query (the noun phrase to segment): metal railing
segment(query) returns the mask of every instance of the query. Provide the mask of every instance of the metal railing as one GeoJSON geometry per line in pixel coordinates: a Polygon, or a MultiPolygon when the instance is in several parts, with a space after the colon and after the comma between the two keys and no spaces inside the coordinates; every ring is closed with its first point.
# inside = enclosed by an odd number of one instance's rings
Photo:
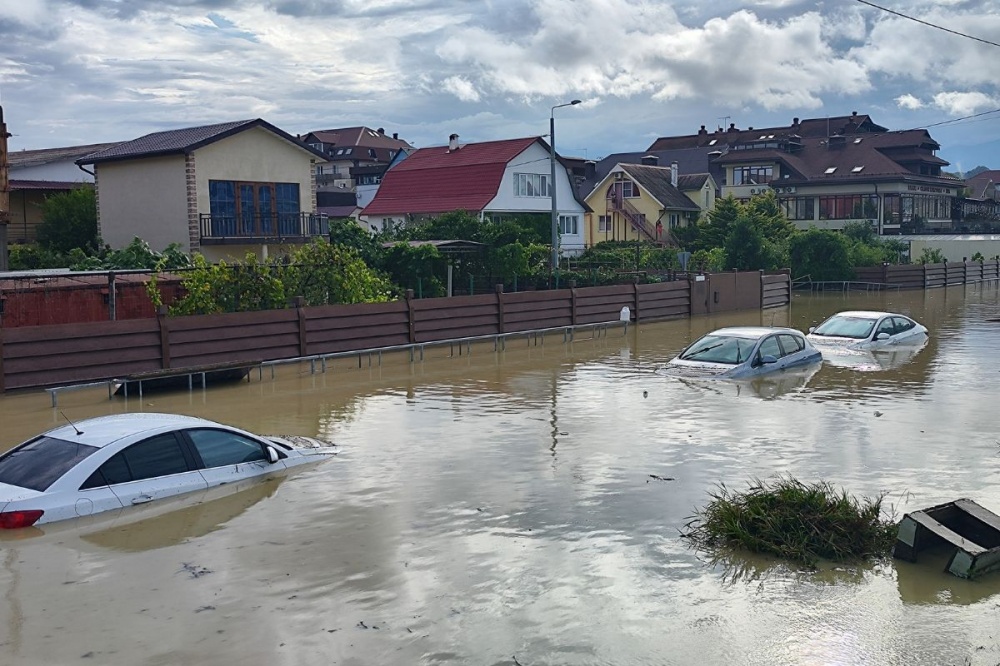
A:
{"type": "Polygon", "coordinates": [[[327,215],[305,212],[290,213],[258,214],[236,216],[200,214],[199,218],[202,243],[225,242],[235,240],[299,240],[329,235],[329,221],[327,215]]]}

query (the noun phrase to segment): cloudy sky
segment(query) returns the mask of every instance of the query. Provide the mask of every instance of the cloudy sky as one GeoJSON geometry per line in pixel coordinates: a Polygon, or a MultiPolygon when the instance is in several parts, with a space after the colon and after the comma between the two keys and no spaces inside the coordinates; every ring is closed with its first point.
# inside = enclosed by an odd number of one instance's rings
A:
{"type": "MultiPolygon", "coordinates": [[[[662,1],[644,0],[4,0],[0,20],[0,93],[15,150],[129,139],[157,130],[260,116],[292,133],[355,125],[386,128],[419,147],[444,144],[453,131],[468,141],[546,134],[551,105],[579,97],[581,106],[557,110],[557,146],[563,154],[597,158],[612,152],[644,150],[656,136],[682,134],[733,122],[739,127],[785,125],[793,118],[866,113],[890,129],[918,128],[1000,108],[1000,49],[900,18],[853,0],[662,1]]],[[[961,32],[1000,43],[1000,4],[993,0],[880,0],[879,4],[961,32]]],[[[963,170],[981,163],[1000,169],[1000,112],[931,128],[945,158],[963,170]]]]}

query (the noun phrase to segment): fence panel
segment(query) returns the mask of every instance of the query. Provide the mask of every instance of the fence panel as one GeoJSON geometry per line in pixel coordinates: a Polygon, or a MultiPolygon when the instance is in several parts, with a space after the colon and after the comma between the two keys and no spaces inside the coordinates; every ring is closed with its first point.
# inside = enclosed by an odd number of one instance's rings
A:
{"type": "Polygon", "coordinates": [[[308,308],[301,308],[305,323],[306,355],[330,353],[370,348],[409,344],[409,328],[408,307],[406,301],[395,301],[391,303],[336,305],[308,308]]]}
{"type": "Polygon", "coordinates": [[[572,314],[571,291],[567,289],[560,290],[519,292],[504,295],[505,311],[504,315],[506,332],[513,332],[572,325],[572,314]]]}
{"type": "Polygon", "coordinates": [[[416,342],[428,342],[458,338],[497,334],[499,330],[499,312],[496,294],[485,295],[420,299],[411,301],[411,306],[414,317],[413,325],[416,342]]]}
{"type": "Polygon", "coordinates": [[[761,277],[761,308],[766,309],[788,305],[791,299],[791,291],[790,276],[787,274],[766,274],[761,277]]]}
{"type": "Polygon", "coordinates": [[[635,288],[631,285],[611,285],[598,287],[580,288],[576,290],[575,321],[576,325],[615,321],[619,320],[622,307],[634,308],[635,288]]]}
{"type": "Polygon", "coordinates": [[[292,358],[299,355],[299,338],[298,319],[295,309],[175,317],[169,319],[169,343],[171,367],[180,368],[212,364],[246,361],[253,362],[270,359],[292,358]]]}
{"type": "Polygon", "coordinates": [[[691,311],[691,294],[690,283],[687,279],[677,281],[640,285],[636,286],[639,296],[639,310],[642,320],[653,320],[689,316],[691,311]]]}

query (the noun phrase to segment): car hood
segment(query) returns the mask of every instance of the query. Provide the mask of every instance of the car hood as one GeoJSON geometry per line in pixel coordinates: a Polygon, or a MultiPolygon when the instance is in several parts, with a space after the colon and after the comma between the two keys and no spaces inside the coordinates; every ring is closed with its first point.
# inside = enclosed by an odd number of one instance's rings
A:
{"type": "Polygon", "coordinates": [[[663,369],[663,373],[669,375],[683,377],[728,377],[741,366],[734,365],[691,360],[684,360],[676,358],[668,363],[663,369]]]}
{"type": "Polygon", "coordinates": [[[824,347],[832,348],[861,349],[866,345],[867,340],[860,340],[855,338],[828,336],[818,336],[814,334],[809,334],[806,337],[814,346],[821,349],[824,347]]]}
{"type": "Polygon", "coordinates": [[[305,456],[330,457],[339,454],[338,448],[330,442],[312,437],[293,435],[269,435],[266,438],[292,448],[292,451],[284,451],[289,455],[297,457],[305,456]]]}
{"type": "Polygon", "coordinates": [[[0,507],[6,503],[20,500],[33,498],[43,495],[42,492],[27,488],[3,483],[0,483],[0,507]]]}

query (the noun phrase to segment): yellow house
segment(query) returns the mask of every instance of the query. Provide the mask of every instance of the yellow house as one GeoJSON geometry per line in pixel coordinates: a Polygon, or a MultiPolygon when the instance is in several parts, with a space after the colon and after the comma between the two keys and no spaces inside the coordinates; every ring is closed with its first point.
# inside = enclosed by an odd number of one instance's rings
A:
{"type": "Polygon", "coordinates": [[[135,236],[143,239],[158,251],[175,242],[191,253],[199,252],[211,261],[242,257],[248,250],[264,257],[329,234],[327,219],[316,212],[315,163],[325,160],[325,155],[263,120],[257,119],[154,133],[81,158],[76,164],[95,166],[99,228],[102,239],[114,248],[125,247],[135,236]]]}
{"type": "MultiPolygon", "coordinates": [[[[589,247],[607,240],[642,240],[666,244],[670,242],[670,230],[687,225],[696,221],[702,209],[695,199],[685,195],[678,187],[679,182],[676,169],[647,165],[618,163],[595,187],[585,201],[593,212],[587,215],[585,230],[585,245],[589,247]]],[[[714,204],[714,188],[710,177],[701,185],[712,188],[711,199],[714,204]]],[[[697,194],[701,197],[701,186],[697,194]]]]}

